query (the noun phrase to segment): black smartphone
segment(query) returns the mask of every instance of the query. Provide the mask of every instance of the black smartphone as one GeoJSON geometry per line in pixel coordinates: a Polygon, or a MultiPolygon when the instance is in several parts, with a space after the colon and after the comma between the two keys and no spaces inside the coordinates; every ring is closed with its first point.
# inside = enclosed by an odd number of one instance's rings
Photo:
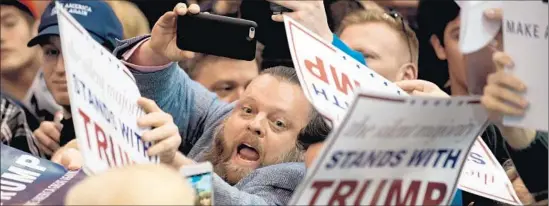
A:
{"type": "Polygon", "coordinates": [[[177,38],[176,43],[179,49],[189,51],[225,57],[230,58],[250,61],[255,58],[257,38],[256,37],[257,24],[253,21],[205,13],[187,15],[179,16],[177,20],[177,38]]]}

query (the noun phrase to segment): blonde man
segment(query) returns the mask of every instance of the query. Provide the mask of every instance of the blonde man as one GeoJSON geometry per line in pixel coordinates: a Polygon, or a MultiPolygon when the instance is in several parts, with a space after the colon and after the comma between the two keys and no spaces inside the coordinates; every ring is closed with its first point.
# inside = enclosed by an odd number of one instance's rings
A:
{"type": "MultiPolygon", "coordinates": [[[[444,96],[443,92],[437,91],[438,87],[432,83],[424,81],[417,80],[418,71],[417,67],[418,63],[418,41],[416,36],[412,29],[407,25],[397,13],[387,13],[378,7],[369,7],[374,9],[355,11],[344,18],[337,33],[341,40],[352,49],[362,53],[366,61],[367,66],[386,78],[391,81],[396,82],[402,81],[398,84],[406,91],[409,91],[409,87],[437,88],[433,91],[411,92],[413,95],[430,93],[444,96]],[[404,81],[402,80],[415,80],[413,81],[404,81]]],[[[322,143],[318,142],[310,146],[304,157],[306,166],[310,166],[322,147],[322,143]]]]}
{"type": "Polygon", "coordinates": [[[256,57],[254,61],[248,61],[215,56],[195,53],[194,58],[184,61],[179,62],[180,67],[191,77],[191,79],[201,84],[210,91],[216,93],[220,99],[226,102],[233,102],[240,98],[240,96],[244,91],[253,78],[258,77],[261,66],[261,57],[263,46],[258,41],[256,49],[256,57]]]}
{"type": "Polygon", "coordinates": [[[363,54],[366,60],[368,67],[372,69],[389,80],[393,81],[410,80],[417,79],[418,73],[418,41],[414,31],[409,27],[398,13],[394,12],[385,12],[377,9],[371,10],[362,10],[353,12],[344,18],[337,32],[341,40],[347,44],[350,48],[363,54]]]}

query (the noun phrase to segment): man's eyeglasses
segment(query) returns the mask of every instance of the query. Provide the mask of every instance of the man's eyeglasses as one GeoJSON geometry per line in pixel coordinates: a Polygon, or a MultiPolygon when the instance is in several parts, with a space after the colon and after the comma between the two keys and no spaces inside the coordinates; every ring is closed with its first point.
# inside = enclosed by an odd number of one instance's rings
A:
{"type": "Polygon", "coordinates": [[[394,19],[395,21],[400,22],[400,23],[402,27],[402,31],[406,38],[406,41],[408,46],[410,58],[410,63],[413,62],[412,59],[413,58],[412,53],[412,49],[410,44],[410,40],[407,31],[406,33],[405,21],[404,17],[399,13],[395,10],[391,10],[386,14],[388,15],[394,19]]]}

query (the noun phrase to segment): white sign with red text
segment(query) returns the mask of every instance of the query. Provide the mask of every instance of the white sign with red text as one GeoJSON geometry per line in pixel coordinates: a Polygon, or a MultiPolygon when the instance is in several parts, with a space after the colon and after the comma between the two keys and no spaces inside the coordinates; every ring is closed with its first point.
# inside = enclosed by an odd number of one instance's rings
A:
{"type": "Polygon", "coordinates": [[[320,37],[289,17],[285,15],[284,20],[286,32],[294,66],[296,70],[303,89],[308,99],[322,115],[336,125],[340,122],[350,104],[354,97],[353,90],[360,87],[400,95],[408,95],[394,84],[331,44],[324,41],[320,37]]]}
{"type": "Polygon", "coordinates": [[[375,92],[359,91],[357,96],[339,127],[335,128],[325,142],[323,148],[308,171],[306,177],[295,192],[289,205],[448,205],[454,196],[460,172],[469,150],[475,139],[484,128],[487,116],[481,105],[478,97],[457,97],[449,99],[439,99],[423,97],[406,97],[375,92]],[[429,115],[424,115],[428,111],[429,115]]]}
{"type": "Polygon", "coordinates": [[[467,192],[505,203],[515,205],[522,205],[506,173],[502,167],[484,142],[481,137],[478,136],[470,151],[460,177],[459,181],[458,188],[467,192]]]}
{"type": "Polygon", "coordinates": [[[151,144],[142,141],[140,137],[145,130],[137,126],[137,117],[144,115],[143,110],[136,104],[140,94],[133,77],[126,67],[91,37],[88,33],[57,1],[56,6],[60,31],[71,109],[77,139],[80,151],[83,153],[84,161],[83,169],[90,174],[94,174],[105,171],[109,168],[138,163],[158,162],[158,157],[150,157],[145,153],[151,144]]]}

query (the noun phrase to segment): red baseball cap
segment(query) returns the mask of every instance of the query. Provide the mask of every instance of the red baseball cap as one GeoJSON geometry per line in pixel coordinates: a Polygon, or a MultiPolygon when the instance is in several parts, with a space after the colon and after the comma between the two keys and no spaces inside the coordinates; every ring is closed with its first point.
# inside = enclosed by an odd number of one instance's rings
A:
{"type": "Polygon", "coordinates": [[[32,1],[30,0],[0,0],[0,5],[8,5],[17,7],[17,8],[26,13],[34,17],[35,19],[39,17],[37,13],[37,11],[36,7],[32,1]]]}

